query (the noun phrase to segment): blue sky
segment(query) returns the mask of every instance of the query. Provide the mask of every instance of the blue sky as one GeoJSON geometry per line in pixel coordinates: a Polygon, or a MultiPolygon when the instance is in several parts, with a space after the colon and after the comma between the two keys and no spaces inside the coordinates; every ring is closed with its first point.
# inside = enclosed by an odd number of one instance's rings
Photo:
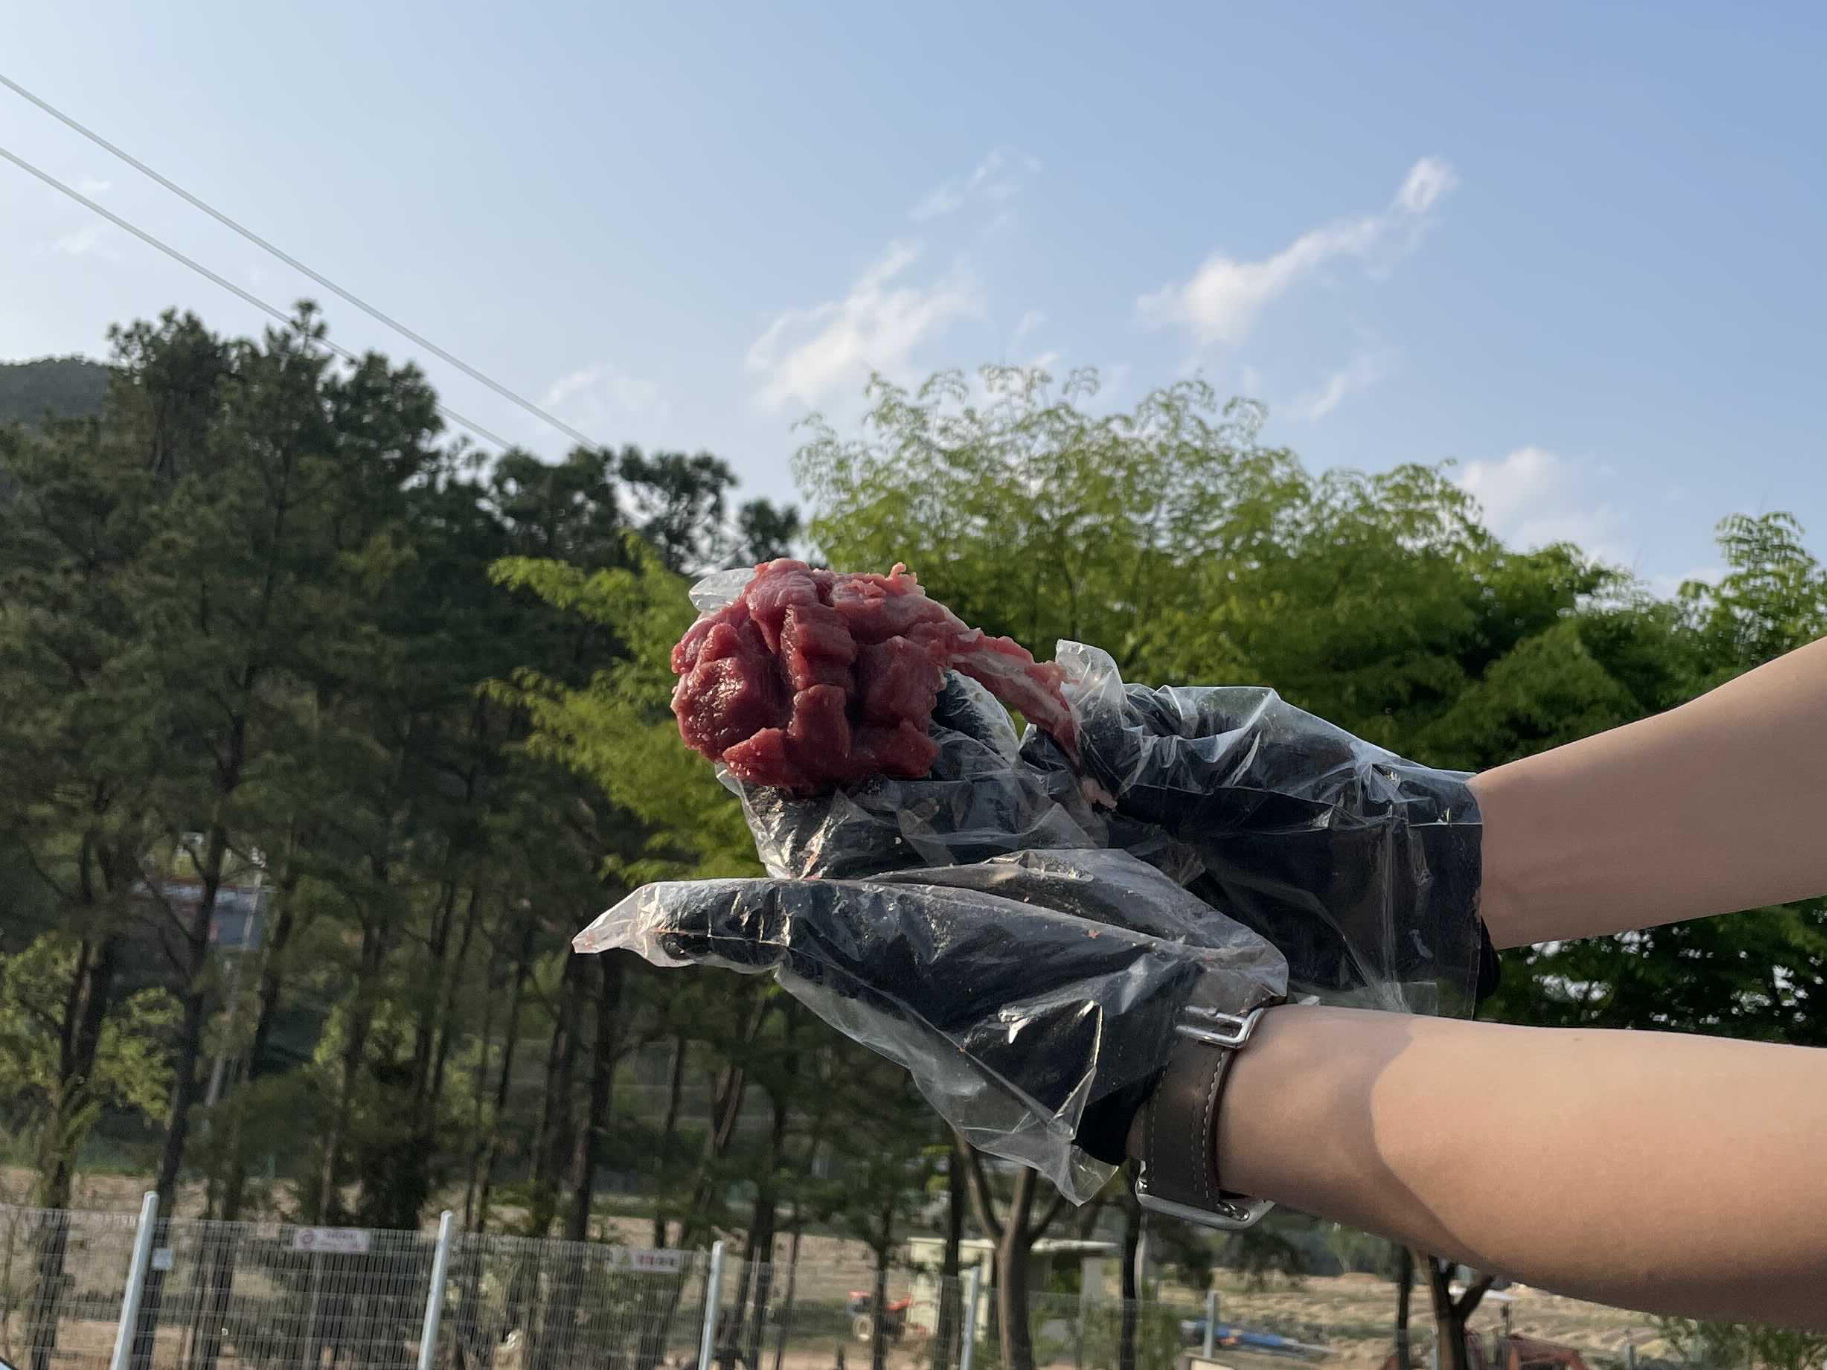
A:
{"type": "MultiPolygon", "coordinates": [[[[1190,371],[1271,405],[1270,433],[1317,467],[1455,459],[1500,531],[1524,543],[1570,535],[1665,585],[1714,565],[1711,526],[1732,510],[1792,509],[1827,550],[1823,377],[1827,12],[1800,5],[798,5],[370,4],[140,6],[69,1],[11,15],[0,69],[290,251],[603,441],[713,449],[731,460],[753,493],[788,495],[793,420],[813,406],[843,418],[871,364],[902,378],[994,360],[1102,367],[1116,403],[1190,371]]],[[[258,328],[258,314],[5,165],[0,167],[0,358],[104,349],[107,324],[179,303],[226,331],[258,328]]],[[[278,304],[320,292],[1,89],[0,142],[278,304]]],[[[554,456],[567,441],[434,359],[423,361],[452,407],[554,456]]],[[[409,356],[411,347],[345,306],[326,300],[338,340],[409,356]]]]}

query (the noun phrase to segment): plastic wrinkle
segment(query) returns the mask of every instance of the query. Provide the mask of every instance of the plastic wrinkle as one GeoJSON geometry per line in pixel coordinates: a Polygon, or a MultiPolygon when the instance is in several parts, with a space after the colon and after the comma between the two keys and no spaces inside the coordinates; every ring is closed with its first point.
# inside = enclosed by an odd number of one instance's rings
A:
{"type": "Polygon", "coordinates": [[[1112,1171],[1074,1145],[1089,1107],[1154,1076],[1169,1044],[1173,1023],[1195,988],[1242,1003],[1281,997],[1286,965],[1272,947],[1205,908],[1151,867],[1120,851],[1027,851],[974,865],[905,872],[876,881],[713,881],[660,884],[636,892],[577,936],[578,951],[631,950],[657,965],[706,965],[749,973],[774,972],[787,991],[845,1034],[907,1067],[929,1101],[986,1151],[1033,1166],[1079,1202],[1089,1198],[1112,1171]]]}
{"type": "Polygon", "coordinates": [[[1145,687],[1125,684],[1108,654],[1081,644],[1061,643],[1055,657],[1067,671],[1067,693],[1083,721],[1082,759],[1077,767],[1042,735],[1029,731],[1021,756],[1032,769],[1058,776],[1084,773],[1112,802],[1099,808],[1110,841],[1169,873],[1205,902],[1257,932],[1288,955],[1292,991],[1328,1003],[1467,1017],[1476,1003],[1484,941],[1476,910],[1482,825],[1464,773],[1421,767],[1285,702],[1274,690],[1257,687],[1145,687]]]}

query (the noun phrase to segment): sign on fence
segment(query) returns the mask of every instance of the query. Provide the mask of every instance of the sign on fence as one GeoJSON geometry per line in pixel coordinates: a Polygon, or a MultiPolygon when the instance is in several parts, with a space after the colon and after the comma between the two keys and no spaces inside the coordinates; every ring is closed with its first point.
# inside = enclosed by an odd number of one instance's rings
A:
{"type": "Polygon", "coordinates": [[[318,1227],[293,1229],[292,1246],[293,1251],[348,1255],[367,1255],[371,1248],[372,1232],[367,1229],[318,1227]]]}
{"type": "Polygon", "coordinates": [[[609,1254],[609,1268],[651,1273],[680,1273],[685,1267],[686,1253],[676,1250],[632,1248],[613,1248],[609,1254]]]}

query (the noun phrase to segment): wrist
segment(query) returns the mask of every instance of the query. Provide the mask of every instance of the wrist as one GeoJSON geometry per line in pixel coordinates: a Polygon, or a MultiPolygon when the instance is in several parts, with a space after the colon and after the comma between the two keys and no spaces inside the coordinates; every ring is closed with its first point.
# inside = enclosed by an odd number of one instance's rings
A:
{"type": "MultiPolygon", "coordinates": [[[[1374,1151],[1374,1124],[1369,1108],[1369,1090],[1406,1036],[1407,1015],[1309,1005],[1287,1004],[1264,1009],[1247,1046],[1233,1055],[1220,1102],[1200,1142],[1212,1159],[1215,1173],[1224,1190],[1308,1208],[1316,1191],[1352,1196],[1385,1172],[1358,1163],[1374,1151]]],[[[1127,1149],[1131,1157],[1141,1159],[1146,1151],[1146,1108],[1130,1126],[1127,1149]]]]}
{"type": "Polygon", "coordinates": [[[1233,1013],[1191,1005],[1181,1015],[1158,1080],[1138,1114],[1131,1138],[1139,1164],[1134,1193],[1143,1209],[1205,1226],[1235,1230],[1253,1226],[1273,1205],[1245,1195],[1224,1182],[1214,1144],[1215,1130],[1235,1061],[1247,1051],[1269,1004],[1233,1013]]]}

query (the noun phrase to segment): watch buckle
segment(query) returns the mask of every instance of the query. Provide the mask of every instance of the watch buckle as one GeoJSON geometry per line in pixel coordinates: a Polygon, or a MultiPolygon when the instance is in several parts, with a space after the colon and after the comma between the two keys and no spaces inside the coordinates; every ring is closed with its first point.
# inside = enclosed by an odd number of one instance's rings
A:
{"type": "Polygon", "coordinates": [[[1145,1163],[1140,1167],[1133,1190],[1138,1203],[1144,1210],[1210,1228],[1229,1231],[1239,1231],[1254,1227],[1275,1205],[1270,1201],[1247,1199],[1238,1200],[1220,1199],[1216,1212],[1159,1198],[1149,1191],[1147,1183],[1147,1168],[1145,1163]]]}
{"type": "Polygon", "coordinates": [[[1197,1021],[1176,1023],[1174,1030],[1177,1034],[1207,1045],[1233,1049],[1239,1048],[1248,1042],[1265,1010],[1262,1006],[1242,1015],[1225,1013],[1215,1009],[1188,1005],[1182,1012],[1185,1017],[1197,1021]]]}

